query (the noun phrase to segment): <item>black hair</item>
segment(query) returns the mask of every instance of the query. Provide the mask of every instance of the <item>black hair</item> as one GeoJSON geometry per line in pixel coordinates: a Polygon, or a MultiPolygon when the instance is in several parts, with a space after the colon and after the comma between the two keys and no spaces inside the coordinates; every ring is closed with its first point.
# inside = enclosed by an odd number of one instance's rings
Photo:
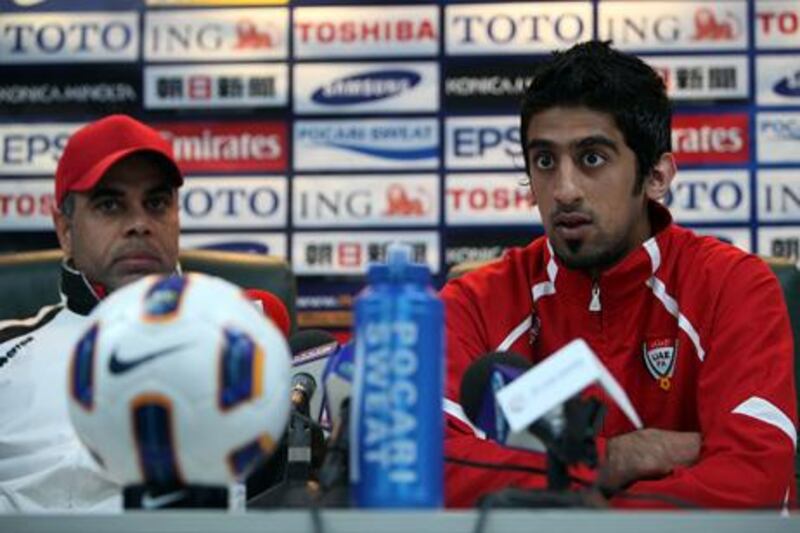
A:
{"type": "Polygon", "coordinates": [[[671,150],[671,107],[662,78],[638,57],[613,50],[608,42],[590,41],[576,45],[565,51],[556,52],[535,67],[532,80],[522,98],[520,136],[522,142],[526,173],[530,176],[530,165],[525,148],[528,126],[533,115],[556,106],[583,107],[610,114],[623,135],[626,143],[636,156],[637,166],[637,178],[634,193],[640,192],[646,175],[650,173],[661,155],[671,150]]]}

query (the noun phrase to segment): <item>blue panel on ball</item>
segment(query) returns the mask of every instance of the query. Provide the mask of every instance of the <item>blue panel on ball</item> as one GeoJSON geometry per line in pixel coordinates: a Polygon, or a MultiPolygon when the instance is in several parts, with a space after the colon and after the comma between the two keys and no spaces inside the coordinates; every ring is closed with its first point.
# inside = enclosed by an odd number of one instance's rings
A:
{"type": "Polygon", "coordinates": [[[99,329],[99,324],[95,323],[81,338],[76,345],[73,356],[71,381],[72,385],[71,390],[72,395],[75,400],[86,409],[92,409],[93,405],[94,364],[94,359],[97,337],[99,329]]]}
{"type": "Polygon", "coordinates": [[[249,399],[253,396],[253,371],[257,354],[257,348],[250,336],[243,332],[226,327],[223,332],[224,338],[221,357],[220,370],[220,380],[219,403],[220,408],[224,410],[229,409],[240,403],[249,399]]]}
{"type": "Polygon", "coordinates": [[[144,315],[145,320],[155,320],[157,321],[167,319],[175,315],[180,307],[182,296],[188,284],[188,278],[180,276],[174,275],[159,279],[146,293],[144,303],[144,315]]]}
{"type": "Polygon", "coordinates": [[[173,486],[181,482],[175,451],[175,444],[173,435],[170,404],[166,398],[159,396],[144,396],[134,399],[132,409],[135,442],[141,468],[143,480],[145,484],[157,486],[173,486]]]}
{"type": "Polygon", "coordinates": [[[248,471],[267,456],[258,438],[231,452],[228,459],[231,468],[236,477],[241,477],[248,473],[248,471]]]}

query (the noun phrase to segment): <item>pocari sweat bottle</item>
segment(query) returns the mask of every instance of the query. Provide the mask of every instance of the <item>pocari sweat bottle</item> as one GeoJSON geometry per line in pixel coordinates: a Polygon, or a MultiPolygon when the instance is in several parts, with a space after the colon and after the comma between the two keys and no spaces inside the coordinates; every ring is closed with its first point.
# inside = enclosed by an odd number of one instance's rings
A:
{"type": "Polygon", "coordinates": [[[441,507],[443,503],[443,385],[444,337],[443,306],[431,286],[428,267],[410,262],[410,247],[394,244],[388,247],[386,264],[370,264],[367,276],[368,285],[355,300],[355,373],[351,406],[351,439],[350,474],[352,499],[358,507],[398,508],[441,507]]]}

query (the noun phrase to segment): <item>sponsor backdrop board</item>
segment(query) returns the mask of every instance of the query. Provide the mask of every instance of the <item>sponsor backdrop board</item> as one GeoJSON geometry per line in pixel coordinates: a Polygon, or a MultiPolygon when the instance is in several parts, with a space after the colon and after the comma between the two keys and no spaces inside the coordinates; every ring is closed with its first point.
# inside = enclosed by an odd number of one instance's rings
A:
{"type": "Polygon", "coordinates": [[[303,325],[347,329],[352,297],[361,287],[367,262],[381,257],[392,239],[411,243],[416,258],[430,265],[439,286],[453,263],[497,257],[509,246],[523,245],[544,230],[526,183],[518,120],[519,100],[536,64],[552,51],[594,38],[611,39],[618,47],[639,55],[659,72],[675,105],[671,139],[680,174],[665,201],[678,222],[756,253],[800,259],[800,0],[702,0],[432,1],[222,0],[0,0],[0,251],[16,251],[51,242],[52,176],[69,135],[88,121],[108,113],[125,112],[151,123],[172,143],[187,180],[180,194],[181,245],[273,254],[288,259],[297,273],[303,325]]]}

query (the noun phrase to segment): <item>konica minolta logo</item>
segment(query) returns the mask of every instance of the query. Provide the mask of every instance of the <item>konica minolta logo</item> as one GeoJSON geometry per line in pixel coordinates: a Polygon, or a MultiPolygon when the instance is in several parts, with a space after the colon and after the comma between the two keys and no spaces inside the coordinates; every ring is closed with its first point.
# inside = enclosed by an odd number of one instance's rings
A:
{"type": "Polygon", "coordinates": [[[349,105],[370,102],[390,98],[401,94],[417,86],[421,80],[421,76],[413,71],[405,70],[386,70],[384,71],[376,71],[339,78],[318,89],[312,94],[311,99],[317,104],[330,106],[349,105]]]}

